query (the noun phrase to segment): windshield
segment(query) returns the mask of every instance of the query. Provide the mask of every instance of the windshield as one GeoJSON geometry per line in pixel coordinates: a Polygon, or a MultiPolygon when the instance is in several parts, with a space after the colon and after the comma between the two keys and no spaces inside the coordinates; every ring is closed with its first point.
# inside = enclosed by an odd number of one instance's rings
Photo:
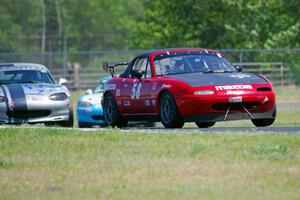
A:
{"type": "Polygon", "coordinates": [[[94,91],[94,93],[99,93],[103,92],[104,87],[104,83],[105,82],[102,81],[98,82],[98,83],[95,88],[94,91]]]}
{"type": "Polygon", "coordinates": [[[110,76],[106,76],[108,77],[101,78],[97,83],[94,90],[94,93],[102,93],[104,90],[104,84],[112,77],[110,76]]]}
{"type": "Polygon", "coordinates": [[[236,70],[221,54],[215,53],[205,53],[200,52],[196,53],[184,53],[168,55],[155,56],[154,63],[157,76],[167,75],[172,74],[189,73],[204,72],[202,73],[219,72],[236,72],[236,70]]]}
{"type": "Polygon", "coordinates": [[[55,83],[48,71],[44,70],[21,70],[17,69],[19,70],[6,70],[0,71],[0,84],[4,84],[23,83],[46,83],[53,84],[55,83]]]}

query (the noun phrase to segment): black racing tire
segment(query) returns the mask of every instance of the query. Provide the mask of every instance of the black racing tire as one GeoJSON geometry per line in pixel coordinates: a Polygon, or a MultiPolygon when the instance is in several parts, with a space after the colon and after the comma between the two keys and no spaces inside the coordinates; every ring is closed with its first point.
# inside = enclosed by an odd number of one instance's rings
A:
{"type": "Polygon", "coordinates": [[[253,124],[257,127],[262,127],[269,126],[273,124],[275,120],[275,118],[270,118],[266,119],[253,119],[251,120],[253,124]]]}
{"type": "Polygon", "coordinates": [[[87,123],[82,123],[78,122],[78,127],[81,128],[90,128],[91,126],[87,123]]]}
{"type": "Polygon", "coordinates": [[[206,128],[214,126],[216,122],[195,122],[195,123],[198,127],[199,128],[206,128]]]}
{"type": "Polygon", "coordinates": [[[174,98],[170,92],[165,92],[161,95],[160,100],[160,118],[162,123],[165,128],[182,128],[184,124],[183,118],[182,117],[179,112],[174,98]]]}
{"type": "Polygon", "coordinates": [[[272,113],[273,118],[259,119],[251,119],[252,123],[257,127],[264,127],[269,126],[273,124],[276,118],[277,109],[276,108],[276,104],[274,107],[273,115],[272,113]]]}
{"type": "Polygon", "coordinates": [[[112,94],[108,93],[110,94],[105,95],[103,103],[103,107],[104,117],[107,125],[113,127],[123,128],[127,126],[128,124],[128,120],[121,115],[119,109],[118,109],[116,101],[112,94]]]}
{"type": "Polygon", "coordinates": [[[74,116],[72,107],[69,111],[69,119],[66,121],[64,121],[58,122],[58,126],[65,127],[73,127],[74,123],[74,116]]]}

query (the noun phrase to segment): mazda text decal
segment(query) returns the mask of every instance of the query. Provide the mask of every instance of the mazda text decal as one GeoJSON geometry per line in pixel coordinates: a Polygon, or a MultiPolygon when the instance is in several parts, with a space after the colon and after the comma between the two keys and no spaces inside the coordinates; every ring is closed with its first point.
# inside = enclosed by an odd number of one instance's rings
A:
{"type": "Polygon", "coordinates": [[[250,85],[225,85],[223,86],[215,86],[215,89],[218,90],[233,90],[238,89],[236,90],[247,89],[252,89],[254,88],[250,85]]]}

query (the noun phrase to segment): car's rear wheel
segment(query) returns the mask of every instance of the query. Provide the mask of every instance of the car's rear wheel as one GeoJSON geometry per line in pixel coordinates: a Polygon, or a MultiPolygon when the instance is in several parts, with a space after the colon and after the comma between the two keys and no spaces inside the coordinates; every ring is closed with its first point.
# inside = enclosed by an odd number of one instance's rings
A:
{"type": "Polygon", "coordinates": [[[195,122],[198,127],[201,128],[206,128],[211,127],[215,125],[215,122],[195,122]]]}
{"type": "Polygon", "coordinates": [[[273,115],[272,113],[273,118],[259,119],[253,119],[251,120],[253,124],[257,127],[263,127],[272,125],[274,123],[276,116],[276,104],[274,107],[273,115]]]}
{"type": "Polygon", "coordinates": [[[184,124],[184,123],[183,119],[178,110],[176,104],[174,97],[172,96],[170,92],[165,92],[161,95],[160,100],[160,116],[163,126],[167,128],[182,128],[184,124]]]}
{"type": "Polygon", "coordinates": [[[104,113],[104,117],[107,124],[109,126],[115,127],[116,126],[120,128],[123,128],[127,126],[128,125],[128,121],[122,116],[121,115],[117,106],[116,101],[112,95],[111,94],[107,94],[104,98],[104,107],[103,109],[104,113]]]}

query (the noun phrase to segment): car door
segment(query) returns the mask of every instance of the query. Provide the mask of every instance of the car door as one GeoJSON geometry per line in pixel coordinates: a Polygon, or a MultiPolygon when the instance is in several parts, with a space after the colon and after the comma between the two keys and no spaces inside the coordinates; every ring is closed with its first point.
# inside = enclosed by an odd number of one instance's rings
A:
{"type": "Polygon", "coordinates": [[[135,115],[148,114],[153,112],[153,108],[151,100],[151,79],[152,75],[149,61],[148,57],[143,57],[136,59],[129,74],[129,77],[123,79],[123,88],[122,90],[124,114],[135,115]],[[143,71],[145,74],[140,78],[135,77],[133,73],[134,69],[135,70],[143,71]]]}

